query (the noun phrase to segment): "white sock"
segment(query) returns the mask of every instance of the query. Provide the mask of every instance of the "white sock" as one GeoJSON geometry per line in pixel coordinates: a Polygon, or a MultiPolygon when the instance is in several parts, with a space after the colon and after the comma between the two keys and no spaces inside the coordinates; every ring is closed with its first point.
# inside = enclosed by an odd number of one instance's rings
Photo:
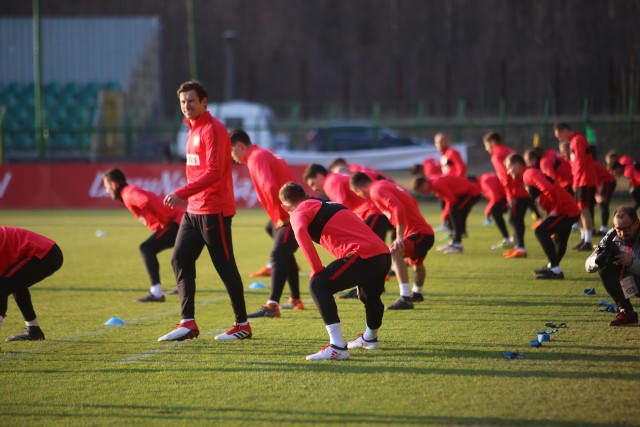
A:
{"type": "Polygon", "coordinates": [[[270,262],[266,264],[265,267],[269,269],[272,269],[272,265],[270,262]]]}
{"type": "Polygon", "coordinates": [[[364,340],[368,341],[372,341],[376,339],[378,334],[378,329],[371,329],[367,326],[365,331],[363,335],[364,340]]]}
{"type": "Polygon", "coordinates": [[[267,304],[276,304],[274,305],[279,306],[279,303],[277,301],[269,300],[268,299],[267,304]]]}
{"type": "Polygon", "coordinates": [[[592,230],[585,230],[584,239],[585,243],[591,243],[592,237],[592,230]]]}
{"type": "Polygon", "coordinates": [[[150,289],[150,293],[157,297],[162,297],[164,294],[162,290],[161,284],[153,284],[150,289]]]}
{"type": "Polygon", "coordinates": [[[580,230],[581,240],[584,241],[585,239],[585,233],[584,229],[581,228],[580,230]]]}
{"type": "Polygon", "coordinates": [[[180,324],[182,324],[186,323],[190,321],[195,321],[195,319],[194,318],[191,318],[187,319],[182,319],[180,322],[180,324]]]}
{"type": "Polygon", "coordinates": [[[335,323],[333,324],[325,326],[329,334],[330,340],[330,344],[344,349],[345,345],[341,329],[340,323],[335,323]]]}
{"type": "Polygon", "coordinates": [[[409,297],[410,294],[409,289],[409,284],[407,283],[401,283],[400,285],[399,283],[399,288],[400,296],[405,297],[409,297]]]}
{"type": "Polygon", "coordinates": [[[422,287],[420,287],[416,284],[414,283],[412,288],[412,292],[415,293],[422,293],[422,287]]]}
{"type": "Polygon", "coordinates": [[[39,323],[37,319],[33,319],[32,321],[25,321],[25,325],[28,327],[32,326],[37,327],[39,327],[39,323]]]}
{"type": "Polygon", "coordinates": [[[559,266],[555,266],[555,267],[550,268],[550,272],[551,271],[556,274],[560,274],[562,272],[559,266]]]}
{"type": "Polygon", "coordinates": [[[244,326],[248,325],[248,322],[241,322],[236,324],[239,326],[244,326]]]}

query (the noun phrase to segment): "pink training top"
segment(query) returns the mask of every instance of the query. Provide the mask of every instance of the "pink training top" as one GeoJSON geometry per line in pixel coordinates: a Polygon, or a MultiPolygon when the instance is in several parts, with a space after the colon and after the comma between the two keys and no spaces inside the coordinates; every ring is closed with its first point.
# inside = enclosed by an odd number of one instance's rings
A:
{"type": "Polygon", "coordinates": [[[550,182],[544,174],[540,170],[533,168],[526,168],[523,174],[522,180],[525,185],[538,189],[541,193],[540,198],[540,203],[541,207],[550,214],[561,215],[565,215],[569,217],[574,217],[579,216],[581,211],[573,197],[563,188],[558,184],[550,182]]]}
{"type": "Polygon", "coordinates": [[[433,229],[426,221],[420,212],[416,201],[405,189],[394,183],[382,180],[372,182],[369,192],[370,199],[376,206],[390,221],[396,229],[400,223],[406,226],[403,238],[405,238],[413,234],[420,234],[433,235],[433,229]]]}
{"type": "Polygon", "coordinates": [[[33,257],[40,259],[44,258],[55,244],[54,241],[46,237],[25,229],[14,227],[0,226],[0,276],[5,275],[10,267],[22,259],[33,257]]]}
{"type": "Polygon", "coordinates": [[[373,203],[368,200],[361,197],[351,190],[350,185],[350,176],[333,173],[328,173],[324,181],[323,190],[329,199],[343,205],[356,214],[360,219],[364,221],[371,215],[380,214],[380,212],[373,203]]]}
{"type": "MultiPolygon", "coordinates": [[[[356,254],[365,259],[382,254],[390,254],[389,249],[383,241],[361,220],[353,213],[347,209],[342,209],[334,214],[325,224],[320,236],[320,245],[336,259],[342,258],[351,254],[356,254]]],[[[310,235],[308,229],[322,205],[322,201],[315,199],[309,199],[302,202],[291,214],[291,225],[300,248],[312,269],[311,278],[321,272],[324,268],[310,235]]]]}
{"type": "Polygon", "coordinates": [[[128,184],[121,189],[120,195],[125,205],[138,220],[153,232],[168,227],[170,223],[174,222],[179,224],[184,214],[184,210],[177,206],[172,208],[164,205],[162,198],[156,194],[132,184],[128,184]]]}
{"type": "Polygon", "coordinates": [[[282,208],[279,196],[280,188],[287,182],[292,181],[296,181],[292,172],[287,164],[283,159],[276,156],[270,151],[252,144],[248,149],[247,154],[247,165],[251,179],[259,200],[267,214],[275,225],[279,222],[285,223],[289,223],[289,214],[282,208]]]}
{"type": "Polygon", "coordinates": [[[192,125],[190,120],[185,120],[190,129],[187,137],[186,148],[186,173],[187,183],[173,192],[182,199],[188,199],[187,212],[195,214],[217,214],[221,213],[225,216],[235,215],[236,209],[232,177],[231,146],[227,130],[224,125],[206,110],[192,125]]]}
{"type": "Polygon", "coordinates": [[[503,188],[497,176],[491,173],[480,174],[478,178],[478,183],[480,186],[481,191],[483,195],[489,202],[486,206],[484,212],[485,215],[489,215],[492,208],[499,202],[506,200],[506,196],[503,188]]]}

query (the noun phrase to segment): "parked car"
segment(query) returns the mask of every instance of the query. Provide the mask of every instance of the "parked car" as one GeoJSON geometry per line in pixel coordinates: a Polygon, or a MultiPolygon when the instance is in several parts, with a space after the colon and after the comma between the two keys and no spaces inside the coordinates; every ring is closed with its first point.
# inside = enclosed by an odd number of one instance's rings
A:
{"type": "Polygon", "coordinates": [[[414,139],[400,135],[398,132],[387,127],[379,126],[373,124],[367,121],[345,121],[343,122],[336,122],[330,125],[309,131],[306,137],[306,144],[309,150],[322,152],[329,151],[344,151],[363,150],[398,147],[413,147],[423,145],[414,139]]]}

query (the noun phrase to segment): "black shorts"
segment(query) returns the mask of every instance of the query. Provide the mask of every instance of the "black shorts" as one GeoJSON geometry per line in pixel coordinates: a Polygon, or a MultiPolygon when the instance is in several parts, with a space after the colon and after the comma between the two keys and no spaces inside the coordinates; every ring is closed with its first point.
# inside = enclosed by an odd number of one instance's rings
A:
{"type": "Polygon", "coordinates": [[[594,187],[580,186],[582,187],[577,187],[574,197],[580,209],[590,208],[594,204],[595,198],[596,188],[594,187]]]}
{"type": "Polygon", "coordinates": [[[405,257],[411,265],[418,265],[423,262],[429,250],[433,247],[434,241],[434,235],[420,234],[413,234],[404,239],[405,253],[405,257]]]}

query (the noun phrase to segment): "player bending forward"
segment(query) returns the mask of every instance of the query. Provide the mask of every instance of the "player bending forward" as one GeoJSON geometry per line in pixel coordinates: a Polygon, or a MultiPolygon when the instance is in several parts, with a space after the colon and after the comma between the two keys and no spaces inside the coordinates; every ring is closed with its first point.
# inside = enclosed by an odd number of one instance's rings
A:
{"type": "Polygon", "coordinates": [[[381,298],[385,282],[385,277],[391,265],[390,251],[384,242],[362,221],[354,214],[341,204],[313,199],[307,196],[302,186],[293,182],[288,182],[280,190],[279,196],[284,208],[289,211],[292,227],[300,248],[311,268],[309,288],[315,303],[323,319],[331,341],[317,353],[307,356],[306,360],[344,360],[349,358],[349,349],[360,348],[372,350],[380,348],[377,336],[382,322],[384,307],[381,298]],[[359,296],[365,307],[366,319],[366,330],[354,340],[345,344],[342,333],[334,294],[350,288],[358,285],[359,296]],[[327,266],[323,265],[313,243],[318,243],[336,259],[327,266]]]}

